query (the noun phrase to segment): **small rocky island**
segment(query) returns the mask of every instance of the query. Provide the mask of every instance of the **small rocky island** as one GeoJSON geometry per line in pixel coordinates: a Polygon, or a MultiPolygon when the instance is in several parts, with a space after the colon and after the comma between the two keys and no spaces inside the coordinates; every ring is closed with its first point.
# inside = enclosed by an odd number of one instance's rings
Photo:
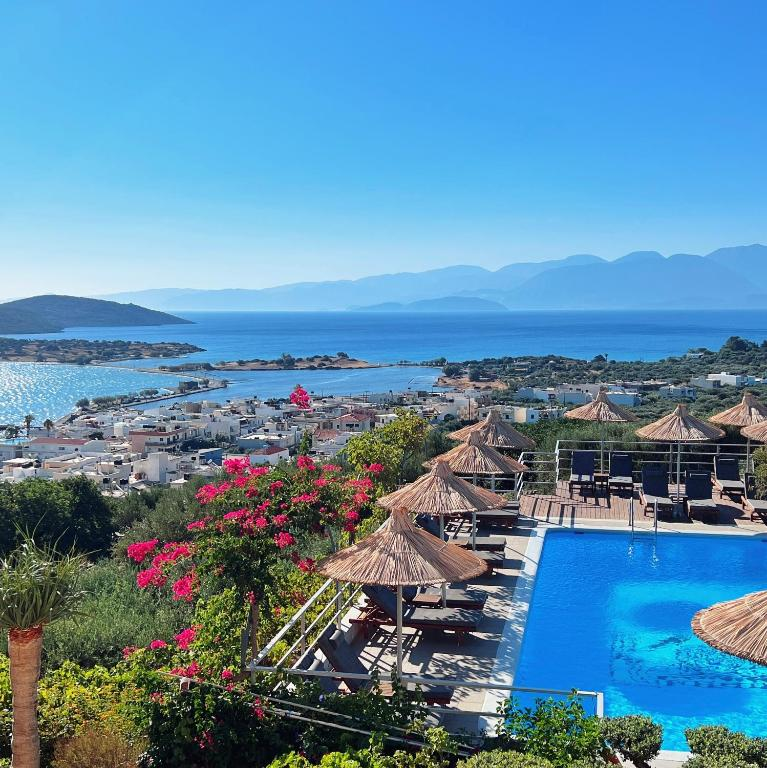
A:
{"type": "Polygon", "coordinates": [[[315,355],[307,357],[294,357],[289,354],[284,354],[279,358],[273,360],[259,359],[242,359],[234,361],[220,361],[216,363],[202,363],[192,362],[170,366],[159,366],[160,370],[176,373],[181,373],[193,371],[255,371],[278,370],[324,370],[357,369],[381,367],[377,364],[353,358],[342,351],[333,355],[315,355]]]}
{"type": "Polygon", "coordinates": [[[79,364],[104,363],[130,359],[169,358],[204,351],[197,346],[185,343],[169,342],[152,343],[129,341],[91,341],[79,339],[49,340],[0,338],[0,360],[8,362],[42,362],[79,364]]]}

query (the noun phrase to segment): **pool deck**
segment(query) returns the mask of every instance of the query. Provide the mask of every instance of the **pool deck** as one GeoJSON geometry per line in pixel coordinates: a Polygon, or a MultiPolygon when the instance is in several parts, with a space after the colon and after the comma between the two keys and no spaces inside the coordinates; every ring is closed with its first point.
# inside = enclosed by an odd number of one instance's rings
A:
{"type": "MultiPolygon", "coordinates": [[[[570,497],[566,484],[560,484],[555,495],[525,496],[520,500],[521,518],[516,528],[484,530],[480,533],[505,537],[505,564],[495,574],[472,582],[471,589],[486,592],[487,600],[479,630],[465,637],[459,645],[453,633],[405,631],[404,643],[405,655],[403,673],[407,675],[485,683],[491,681],[512,686],[545,530],[559,527],[573,527],[629,531],[630,499],[616,496],[584,499],[577,493],[570,497]]],[[[450,705],[452,712],[443,716],[442,722],[451,732],[472,731],[495,722],[494,718],[481,718],[478,712],[492,713],[504,693],[458,687],[450,705]]],[[[767,525],[760,521],[751,522],[738,503],[725,499],[719,503],[719,524],[667,520],[659,521],[658,530],[663,532],[750,535],[767,534],[767,525]]],[[[348,639],[365,666],[385,671],[393,670],[396,654],[396,643],[394,629],[380,628],[368,639],[349,625],[347,616],[348,639]]],[[[639,503],[635,498],[635,530],[650,532],[654,527],[654,518],[642,515],[639,503]]],[[[658,768],[680,765],[685,753],[666,753],[653,764],[658,768]]],[[[459,528],[449,527],[449,533],[466,533],[468,523],[461,523],[459,528]]]]}

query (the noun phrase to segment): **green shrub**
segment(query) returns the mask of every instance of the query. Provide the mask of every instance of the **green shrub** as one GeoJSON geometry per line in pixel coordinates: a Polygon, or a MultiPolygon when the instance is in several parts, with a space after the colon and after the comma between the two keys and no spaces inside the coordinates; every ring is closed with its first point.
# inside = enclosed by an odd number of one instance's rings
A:
{"type": "Polygon", "coordinates": [[[663,733],[662,726],[653,722],[649,716],[629,715],[624,717],[605,718],[600,723],[602,736],[609,746],[640,768],[644,768],[650,760],[657,756],[661,748],[663,733]]]}
{"type": "Polygon", "coordinates": [[[81,606],[83,615],[48,627],[44,636],[44,663],[47,668],[54,668],[70,660],[84,667],[99,665],[112,666],[122,658],[124,648],[128,646],[145,646],[155,639],[167,640],[191,622],[191,607],[183,601],[172,602],[154,592],[136,589],[134,570],[127,563],[103,561],[88,569],[83,579],[83,587],[89,594],[81,606]]]}
{"type": "Polygon", "coordinates": [[[736,768],[742,768],[753,765],[759,768],[767,768],[767,739],[749,737],[740,732],[732,731],[722,726],[703,726],[686,730],[685,735],[694,757],[686,764],[694,768],[736,768]]]}
{"type": "Polygon", "coordinates": [[[538,699],[534,708],[520,707],[514,698],[505,700],[499,707],[499,712],[502,716],[499,723],[497,733],[500,743],[515,750],[545,758],[558,768],[567,768],[575,761],[583,759],[593,759],[601,757],[605,750],[598,718],[586,715],[582,705],[574,694],[565,701],[538,699]]]}
{"type": "Polygon", "coordinates": [[[511,751],[497,749],[489,751],[480,752],[467,759],[458,762],[457,768],[552,768],[552,763],[544,758],[528,754],[511,751]]]}

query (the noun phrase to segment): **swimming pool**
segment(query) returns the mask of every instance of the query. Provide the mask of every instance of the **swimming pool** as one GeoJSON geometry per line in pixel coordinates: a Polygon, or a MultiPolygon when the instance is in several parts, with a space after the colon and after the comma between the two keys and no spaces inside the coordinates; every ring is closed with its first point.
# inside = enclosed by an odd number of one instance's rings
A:
{"type": "Polygon", "coordinates": [[[767,668],[719,652],[696,638],[689,623],[696,610],[767,587],[767,539],[735,536],[665,534],[631,534],[591,531],[551,530],[546,533],[515,678],[515,686],[604,691],[606,716],[647,713],[664,726],[664,750],[686,750],[685,728],[706,724],[720,724],[757,736],[767,734],[767,668]]]}

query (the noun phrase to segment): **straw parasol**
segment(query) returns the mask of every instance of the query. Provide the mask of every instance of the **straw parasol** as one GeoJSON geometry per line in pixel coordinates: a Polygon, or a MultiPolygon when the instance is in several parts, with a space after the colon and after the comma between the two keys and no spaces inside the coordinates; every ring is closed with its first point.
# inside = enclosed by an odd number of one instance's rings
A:
{"type": "MultiPolygon", "coordinates": [[[[569,419],[603,423],[624,423],[637,421],[637,417],[633,413],[609,400],[605,390],[600,389],[597,397],[590,402],[566,412],[564,416],[569,419]]],[[[603,469],[603,458],[604,438],[603,433],[600,442],[600,469],[603,469]]]]}
{"type": "Polygon", "coordinates": [[[695,614],[691,623],[693,631],[703,641],[723,652],[767,666],[767,591],[757,591],[734,600],[716,604],[695,614]]]}
{"type": "Polygon", "coordinates": [[[450,433],[449,438],[463,442],[467,441],[471,434],[477,433],[482,437],[482,442],[497,449],[526,451],[535,449],[536,445],[535,441],[519,432],[500,417],[498,409],[491,409],[484,420],[450,433]]]}
{"type": "Polygon", "coordinates": [[[397,676],[402,675],[402,586],[422,586],[467,580],[485,573],[485,563],[472,552],[444,541],[415,526],[404,508],[396,508],[378,530],[355,544],[327,557],[318,564],[317,571],[334,580],[397,588],[397,676]]]}
{"type": "Polygon", "coordinates": [[[767,421],[767,407],[757,399],[753,393],[745,391],[741,403],[731,408],[712,416],[709,420],[713,423],[724,426],[743,427],[749,427],[767,421]]]}
{"type": "Polygon", "coordinates": [[[472,476],[475,480],[478,475],[486,475],[491,477],[491,490],[494,490],[495,477],[499,476],[516,474],[527,471],[525,465],[510,457],[503,455],[490,446],[482,442],[482,436],[474,431],[465,442],[425,464],[429,468],[439,460],[445,461],[455,474],[472,476]]]}
{"type": "MultiPolygon", "coordinates": [[[[430,472],[422,476],[412,483],[378,500],[377,504],[387,509],[404,507],[414,512],[439,517],[440,535],[444,537],[444,518],[469,513],[473,514],[472,548],[476,548],[476,512],[503,507],[506,503],[506,498],[460,478],[453,473],[446,461],[439,459],[433,465],[430,472]]],[[[447,600],[443,587],[443,601],[447,600]]]]}
{"type": "MultiPolygon", "coordinates": [[[[745,392],[741,402],[737,405],[713,416],[709,419],[713,423],[725,426],[748,428],[767,422],[767,407],[757,399],[753,393],[745,392]]],[[[746,470],[747,472],[750,460],[750,443],[752,438],[745,429],[740,433],[747,438],[746,457],[746,470]]],[[[753,438],[760,442],[759,438],[753,438]]]]}
{"type": "Polygon", "coordinates": [[[703,421],[691,415],[684,404],[679,404],[673,412],[658,420],[637,430],[636,434],[640,439],[652,442],[659,442],[677,444],[678,448],[677,465],[677,494],[680,494],[681,476],[681,443],[689,443],[706,442],[721,439],[725,434],[722,430],[703,421]]]}

